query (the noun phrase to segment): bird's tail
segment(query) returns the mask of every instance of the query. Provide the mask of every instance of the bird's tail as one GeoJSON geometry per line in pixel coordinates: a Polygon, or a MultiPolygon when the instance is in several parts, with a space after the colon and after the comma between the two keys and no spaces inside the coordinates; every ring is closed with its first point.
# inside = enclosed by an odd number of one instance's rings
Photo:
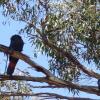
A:
{"type": "Polygon", "coordinates": [[[13,76],[12,75],[12,74],[14,71],[15,67],[17,63],[17,61],[12,61],[14,60],[10,61],[7,69],[7,75],[13,76]]]}

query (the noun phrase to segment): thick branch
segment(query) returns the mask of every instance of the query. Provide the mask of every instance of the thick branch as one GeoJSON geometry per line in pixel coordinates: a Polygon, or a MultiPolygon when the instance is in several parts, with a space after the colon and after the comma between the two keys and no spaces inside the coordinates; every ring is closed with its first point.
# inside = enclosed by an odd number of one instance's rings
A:
{"type": "Polygon", "coordinates": [[[0,95],[1,96],[37,96],[43,98],[49,97],[52,98],[57,98],[61,99],[74,100],[93,100],[95,99],[85,98],[75,97],[71,97],[63,96],[58,94],[52,93],[33,93],[35,94],[29,93],[11,93],[7,92],[9,93],[2,92],[0,95]]]}
{"type": "Polygon", "coordinates": [[[5,46],[0,44],[0,51],[3,52],[4,52],[11,55],[12,56],[16,58],[18,58],[24,61],[30,65],[30,66],[34,68],[38,71],[42,72],[47,76],[53,76],[48,70],[41,66],[37,64],[33,61],[27,56],[23,54],[16,51],[9,50],[8,47],[5,46]]]}
{"type": "Polygon", "coordinates": [[[63,87],[67,88],[67,87],[80,90],[81,91],[82,91],[93,94],[100,95],[100,93],[97,87],[89,86],[81,86],[77,84],[72,83],[67,81],[64,81],[58,78],[54,77],[47,77],[49,78],[45,77],[32,77],[18,76],[13,76],[11,77],[3,75],[0,75],[0,79],[1,81],[8,80],[23,80],[27,81],[40,82],[45,82],[51,85],[54,85],[60,87],[60,88],[63,87]]]}

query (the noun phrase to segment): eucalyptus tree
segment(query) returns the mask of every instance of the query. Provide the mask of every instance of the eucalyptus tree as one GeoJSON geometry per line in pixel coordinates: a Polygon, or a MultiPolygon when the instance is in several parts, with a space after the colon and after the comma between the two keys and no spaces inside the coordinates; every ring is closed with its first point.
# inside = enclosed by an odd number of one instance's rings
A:
{"type": "MultiPolygon", "coordinates": [[[[100,27],[99,29],[100,23],[100,9],[98,5],[99,5],[100,1],[98,0],[69,0],[71,1],[65,0],[28,0],[30,1],[24,0],[1,0],[0,2],[2,9],[3,7],[2,13],[3,15],[12,19],[16,21],[19,21],[25,24],[25,27],[20,30],[19,29],[19,34],[25,34],[29,37],[29,41],[35,46],[36,50],[41,52],[43,54],[49,58],[49,70],[52,74],[53,76],[66,82],[72,83],[71,87],[70,85],[67,86],[68,90],[72,92],[73,94],[78,93],[82,91],[98,95],[100,95],[97,87],[95,86],[88,86],[88,83],[85,81],[87,80],[100,79],[100,74],[95,71],[99,71],[100,63],[100,27]],[[94,67],[91,67],[93,63],[94,67]],[[84,84],[82,83],[84,80],[85,82],[84,84]],[[89,67],[86,66],[88,65],[89,67]]],[[[62,86],[55,84],[55,88],[57,85],[57,88],[64,87],[66,87],[62,85],[62,86]]],[[[38,54],[36,53],[32,52],[36,55],[38,54]]],[[[47,97],[51,95],[47,94],[47,97]]],[[[57,95],[59,99],[59,97],[57,94],[55,97],[55,99],[57,95]]],[[[49,78],[48,80],[47,84],[49,82],[49,78]]],[[[48,84],[52,87],[50,83],[48,84]]],[[[38,71],[42,71],[41,69],[38,71]]],[[[39,95],[43,95],[45,94],[41,94],[39,95]]],[[[58,82],[57,79],[56,82],[58,82]]],[[[53,98],[53,93],[52,96],[53,98]]]]}

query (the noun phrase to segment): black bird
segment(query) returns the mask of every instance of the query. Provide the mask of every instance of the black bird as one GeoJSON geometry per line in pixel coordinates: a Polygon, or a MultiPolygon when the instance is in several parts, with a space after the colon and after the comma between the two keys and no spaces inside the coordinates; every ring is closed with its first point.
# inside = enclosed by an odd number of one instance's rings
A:
{"type": "MultiPolygon", "coordinates": [[[[9,49],[14,50],[20,52],[24,49],[23,48],[24,43],[21,37],[22,36],[17,35],[13,35],[11,38],[9,49]]],[[[15,58],[16,57],[9,56],[9,62],[7,70],[7,75],[8,75],[12,76],[13,73],[16,65],[19,59],[15,58]]]]}

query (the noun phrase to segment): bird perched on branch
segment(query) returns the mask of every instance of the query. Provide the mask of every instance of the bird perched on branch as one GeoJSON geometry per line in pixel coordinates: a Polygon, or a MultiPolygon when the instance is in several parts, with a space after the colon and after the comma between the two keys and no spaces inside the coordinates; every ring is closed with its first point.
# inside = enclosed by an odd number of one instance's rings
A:
{"type": "MultiPolygon", "coordinates": [[[[13,35],[11,38],[9,49],[14,50],[20,52],[24,49],[23,48],[24,43],[21,37],[22,36],[17,35],[13,35]]],[[[16,65],[19,59],[15,58],[16,57],[9,56],[9,62],[7,70],[7,75],[8,75],[12,76],[13,73],[16,65]]]]}

